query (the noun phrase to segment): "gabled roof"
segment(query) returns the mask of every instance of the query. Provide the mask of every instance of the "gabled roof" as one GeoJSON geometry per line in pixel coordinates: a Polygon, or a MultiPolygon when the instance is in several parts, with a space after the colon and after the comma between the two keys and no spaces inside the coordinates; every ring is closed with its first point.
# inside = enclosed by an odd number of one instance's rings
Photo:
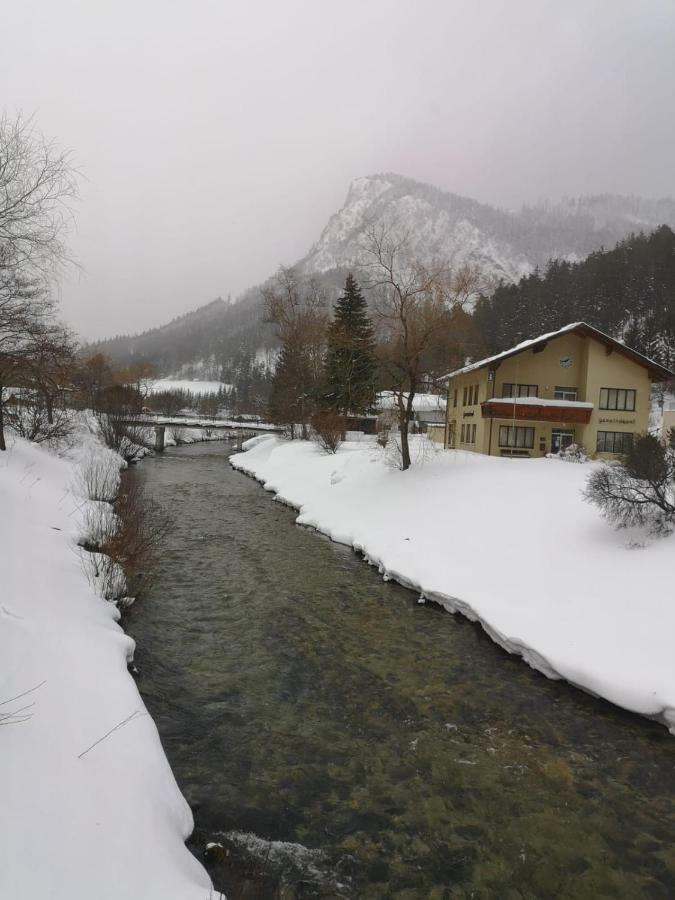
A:
{"type": "Polygon", "coordinates": [[[592,337],[609,348],[627,357],[637,364],[647,369],[653,381],[659,382],[674,379],[675,374],[661,365],[584,322],[578,322],[569,324],[558,330],[523,342],[506,351],[473,363],[445,375],[441,380],[448,380],[454,377],[487,367],[497,367],[501,361],[533,348],[544,345],[553,339],[567,333],[573,333],[583,337],[592,337]]]}

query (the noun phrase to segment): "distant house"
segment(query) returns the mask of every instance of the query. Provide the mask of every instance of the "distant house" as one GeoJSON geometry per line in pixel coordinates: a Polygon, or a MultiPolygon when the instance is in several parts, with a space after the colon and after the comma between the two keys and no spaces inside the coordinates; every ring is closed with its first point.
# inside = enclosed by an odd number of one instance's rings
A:
{"type": "MultiPolygon", "coordinates": [[[[411,423],[411,430],[418,432],[426,432],[430,426],[437,425],[443,427],[446,416],[446,396],[427,393],[420,393],[413,396],[413,419],[411,423]]],[[[377,429],[398,429],[398,394],[393,391],[382,391],[377,396],[375,407],[377,414],[377,429]]],[[[403,394],[405,401],[408,394],[403,394]]]]}
{"type": "Polygon", "coordinates": [[[522,343],[507,351],[466,366],[445,376],[448,397],[444,445],[491,455],[537,457],[562,450],[574,442],[593,455],[611,458],[625,451],[634,435],[648,431],[651,383],[671,380],[674,373],[585,323],[573,323],[559,330],[522,343]]]}

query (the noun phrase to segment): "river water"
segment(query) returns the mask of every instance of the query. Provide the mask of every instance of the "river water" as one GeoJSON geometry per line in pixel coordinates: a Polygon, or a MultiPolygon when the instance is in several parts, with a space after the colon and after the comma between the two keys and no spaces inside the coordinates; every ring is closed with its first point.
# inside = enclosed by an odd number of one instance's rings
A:
{"type": "Polygon", "coordinates": [[[126,628],[138,642],[139,688],[156,723],[175,776],[196,817],[191,849],[201,857],[206,841],[220,842],[225,850],[210,867],[216,885],[231,897],[484,898],[675,898],[675,739],[661,726],[619,710],[560,682],[551,682],[496,646],[477,626],[429,605],[418,605],[416,595],[383,579],[351,550],[294,524],[294,513],[228,464],[229,445],[217,442],[173,449],[145,462],[130,474],[171,514],[173,525],[161,551],[160,570],[151,589],[126,617],[126,628]]]}

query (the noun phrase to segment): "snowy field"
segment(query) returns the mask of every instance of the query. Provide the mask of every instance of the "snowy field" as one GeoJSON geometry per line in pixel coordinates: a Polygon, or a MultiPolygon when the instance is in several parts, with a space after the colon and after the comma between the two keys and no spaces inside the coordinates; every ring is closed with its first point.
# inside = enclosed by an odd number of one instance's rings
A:
{"type": "Polygon", "coordinates": [[[196,395],[201,395],[213,393],[218,393],[219,389],[229,390],[232,385],[219,381],[190,380],[184,379],[159,379],[153,382],[151,389],[151,393],[158,393],[164,391],[171,391],[180,390],[189,392],[196,395]]]}
{"type": "Polygon", "coordinates": [[[612,529],[580,495],[593,463],[576,464],[554,459],[520,460],[502,459],[461,451],[433,451],[424,439],[415,439],[413,456],[424,451],[425,461],[404,473],[392,465],[385,452],[371,443],[345,443],[336,455],[326,455],[314,444],[262,435],[246,443],[247,451],[230,458],[233,465],[263,482],[265,488],[300,511],[297,520],[361,551],[383,574],[480,623],[492,639],[550,678],[562,678],[629,710],[658,718],[675,734],[675,591],[673,587],[675,536],[659,538],[612,529]]]}
{"type": "Polygon", "coordinates": [[[209,877],[183,844],[192,829],[192,815],[174,780],[154,725],[126,668],[135,646],[118,625],[117,607],[99,598],[85,576],[77,543],[88,504],[82,494],[77,466],[92,453],[116,477],[121,459],[100,446],[83,429],[74,448],[63,458],[23,440],[10,438],[9,450],[0,454],[0,551],[3,571],[0,592],[0,763],[0,897],[7,900],[201,900],[211,897],[209,877]]]}

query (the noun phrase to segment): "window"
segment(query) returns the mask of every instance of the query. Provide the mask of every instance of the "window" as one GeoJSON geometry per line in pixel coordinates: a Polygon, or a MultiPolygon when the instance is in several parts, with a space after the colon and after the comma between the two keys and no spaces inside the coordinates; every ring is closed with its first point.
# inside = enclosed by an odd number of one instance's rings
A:
{"type": "Polygon", "coordinates": [[[499,443],[500,447],[524,448],[531,449],[534,445],[534,427],[500,426],[499,431],[499,443]]]}
{"type": "Polygon", "coordinates": [[[619,454],[626,453],[632,444],[634,434],[625,432],[613,432],[599,431],[597,434],[597,441],[596,452],[616,453],[619,454]]]}
{"type": "Polygon", "coordinates": [[[478,404],[479,392],[479,387],[480,387],[477,383],[474,387],[474,404],[478,404]]]}
{"type": "Polygon", "coordinates": [[[476,424],[466,424],[466,443],[471,444],[475,444],[476,436],[476,424]]]}
{"type": "Polygon", "coordinates": [[[468,388],[465,386],[463,390],[463,406],[467,406],[467,396],[468,388]]]}
{"type": "Polygon", "coordinates": [[[538,397],[538,385],[524,384],[504,383],[502,386],[502,398],[508,398],[527,397],[529,396],[534,397],[538,397]]]}
{"type": "Polygon", "coordinates": [[[475,444],[476,440],[476,424],[472,424],[472,438],[471,443],[475,444]]]}
{"type": "Polygon", "coordinates": [[[465,443],[465,430],[466,428],[465,424],[462,424],[461,429],[460,443],[465,443]]]}
{"type": "Polygon", "coordinates": [[[577,388],[556,386],[554,392],[554,399],[568,401],[577,401],[577,388]]]}
{"type": "Polygon", "coordinates": [[[606,410],[635,411],[635,405],[636,391],[632,389],[601,388],[600,393],[600,409],[606,410]]]}
{"type": "Polygon", "coordinates": [[[458,390],[456,389],[454,390],[453,405],[455,407],[457,407],[458,395],[458,390]]]}

